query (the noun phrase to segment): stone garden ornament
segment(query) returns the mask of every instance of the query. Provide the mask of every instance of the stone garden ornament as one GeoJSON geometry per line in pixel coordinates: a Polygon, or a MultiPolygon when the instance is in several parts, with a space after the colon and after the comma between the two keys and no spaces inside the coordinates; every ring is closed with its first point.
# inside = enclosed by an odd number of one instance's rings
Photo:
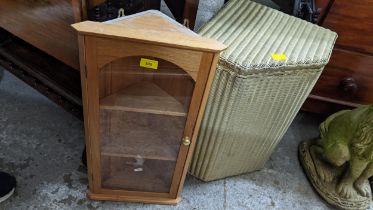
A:
{"type": "Polygon", "coordinates": [[[309,140],[300,144],[299,149],[299,154],[300,160],[307,175],[312,184],[319,194],[329,203],[343,209],[367,209],[372,199],[372,194],[368,179],[369,177],[373,176],[373,105],[356,108],[353,110],[346,110],[333,114],[320,125],[320,139],[309,140]]]}

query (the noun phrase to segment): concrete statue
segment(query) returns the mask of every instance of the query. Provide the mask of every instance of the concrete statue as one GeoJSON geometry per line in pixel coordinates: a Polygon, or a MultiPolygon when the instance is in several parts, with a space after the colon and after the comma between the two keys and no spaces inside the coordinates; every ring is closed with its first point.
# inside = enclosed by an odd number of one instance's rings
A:
{"type": "Polygon", "coordinates": [[[368,180],[373,174],[373,105],[368,106],[362,106],[353,110],[346,110],[335,113],[325,120],[320,126],[320,138],[301,143],[299,147],[299,157],[303,167],[310,181],[319,194],[329,203],[342,209],[364,209],[368,208],[372,199],[371,187],[368,180]]]}

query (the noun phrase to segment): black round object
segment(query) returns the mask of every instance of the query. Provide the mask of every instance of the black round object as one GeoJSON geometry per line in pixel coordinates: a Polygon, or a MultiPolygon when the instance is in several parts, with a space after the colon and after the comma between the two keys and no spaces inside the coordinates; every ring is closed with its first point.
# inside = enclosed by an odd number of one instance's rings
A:
{"type": "Polygon", "coordinates": [[[15,177],[9,174],[4,172],[0,172],[0,199],[1,201],[3,197],[8,195],[16,186],[16,181],[15,177]]]}

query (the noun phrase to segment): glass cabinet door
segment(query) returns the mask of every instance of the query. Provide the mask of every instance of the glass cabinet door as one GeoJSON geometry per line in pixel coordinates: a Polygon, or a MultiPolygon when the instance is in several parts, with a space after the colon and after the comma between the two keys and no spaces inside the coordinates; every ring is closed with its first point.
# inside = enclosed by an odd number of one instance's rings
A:
{"type": "Polygon", "coordinates": [[[183,135],[187,115],[195,81],[183,70],[170,62],[160,59],[148,57],[135,56],[122,58],[109,63],[100,70],[99,102],[100,108],[101,178],[102,188],[109,189],[117,189],[135,191],[160,192],[169,192],[183,135]]]}

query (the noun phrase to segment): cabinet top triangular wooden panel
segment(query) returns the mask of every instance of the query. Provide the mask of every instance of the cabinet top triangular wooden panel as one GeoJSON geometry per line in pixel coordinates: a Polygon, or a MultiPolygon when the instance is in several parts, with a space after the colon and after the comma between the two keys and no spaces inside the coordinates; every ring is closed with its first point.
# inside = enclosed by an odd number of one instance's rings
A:
{"type": "Polygon", "coordinates": [[[133,41],[144,43],[151,43],[157,45],[208,52],[218,52],[223,50],[227,47],[216,40],[202,37],[160,12],[155,10],[147,10],[149,11],[142,12],[135,15],[127,16],[110,21],[101,23],[97,22],[87,21],[82,22],[72,25],[80,34],[117,39],[133,41]]]}

